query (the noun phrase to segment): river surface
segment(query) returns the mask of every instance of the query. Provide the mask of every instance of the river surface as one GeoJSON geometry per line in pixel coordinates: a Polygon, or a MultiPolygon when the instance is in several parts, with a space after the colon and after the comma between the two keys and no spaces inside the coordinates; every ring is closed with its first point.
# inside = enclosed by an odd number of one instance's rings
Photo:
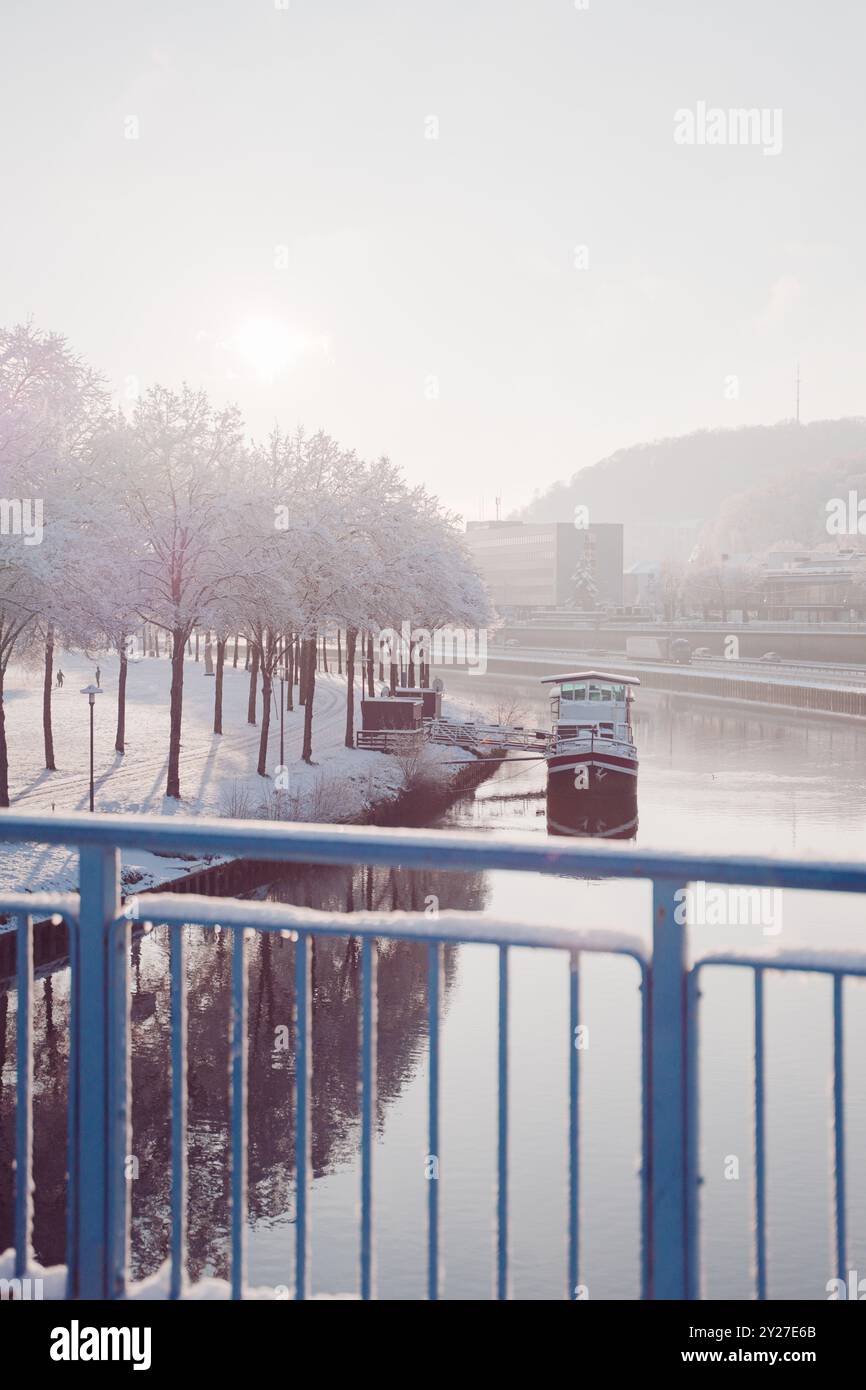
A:
{"type": "MultiPolygon", "coordinates": [[[[635,704],[635,729],[641,761],[636,835],[624,847],[861,858],[866,834],[866,729],[643,691],[635,704]]],[[[765,984],[768,1296],[823,1299],[832,1264],[832,986],[825,977],[775,973],[765,984]]],[[[583,955],[581,966],[580,1141],[580,1281],[590,1299],[640,1296],[640,1001],[637,966],[626,957],[583,955]]],[[[512,951],[510,1057],[512,1290],[517,1298],[563,1298],[566,1289],[568,970],[561,952],[512,951]]],[[[442,1034],[440,1191],[444,1297],[488,1298],[492,1288],[496,1163],[497,959],[494,947],[446,947],[442,1034]]],[[[378,1296],[419,1299],[425,1295],[427,1144],[426,948],[382,942],[379,949],[378,1119],[375,1216],[378,1296]]],[[[704,972],[700,1051],[703,1295],[732,1299],[752,1296],[754,1211],[752,974],[718,967],[704,972]]],[[[316,941],[314,953],[311,1237],[313,1291],[357,1290],[359,1179],[358,1030],[359,950],[355,939],[316,941]]],[[[253,895],[333,910],[459,907],[513,920],[598,927],[648,938],[649,885],[500,873],[462,874],[296,866],[253,895]]],[[[293,946],[261,935],[249,945],[249,1279],[252,1284],[291,1287],[295,1228],[293,946]]],[[[189,1091],[190,1273],[226,1273],[228,1073],[227,1027],[232,955],[227,934],[189,928],[189,1091]]],[[[166,932],[158,928],[133,944],[132,1273],[152,1273],[168,1253],[169,1035],[166,932]]],[[[37,985],[35,1087],[36,1255],[46,1264],[63,1259],[68,973],[58,969],[37,985]]],[[[691,927],[691,950],[820,947],[866,952],[866,921],[855,897],[787,892],[755,926],[691,927]]],[[[849,1266],[866,1274],[866,986],[851,980],[845,987],[845,1018],[849,1266]]],[[[536,835],[546,831],[543,763],[509,762],[435,822],[446,827],[536,835]]],[[[15,996],[0,994],[0,1250],[11,1243],[15,996]]],[[[448,686],[484,713],[546,724],[546,702],[535,681],[466,676],[448,686]]]]}

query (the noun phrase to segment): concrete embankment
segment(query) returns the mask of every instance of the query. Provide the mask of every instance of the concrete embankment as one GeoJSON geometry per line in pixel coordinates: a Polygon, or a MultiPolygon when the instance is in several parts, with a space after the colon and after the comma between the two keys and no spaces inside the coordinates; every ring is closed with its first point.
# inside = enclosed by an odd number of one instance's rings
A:
{"type": "Polygon", "coordinates": [[[728,672],[703,670],[693,665],[684,666],[629,662],[610,654],[594,656],[576,653],[541,656],[488,653],[487,668],[490,672],[541,675],[593,665],[613,674],[636,675],[646,688],[684,694],[695,697],[730,701],[846,718],[866,719],[866,686],[811,677],[732,670],[728,672]]]}

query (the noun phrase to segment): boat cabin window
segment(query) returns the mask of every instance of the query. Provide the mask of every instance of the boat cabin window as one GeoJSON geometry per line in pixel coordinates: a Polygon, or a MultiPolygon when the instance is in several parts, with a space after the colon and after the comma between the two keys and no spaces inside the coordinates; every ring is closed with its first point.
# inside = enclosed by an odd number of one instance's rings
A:
{"type": "Polygon", "coordinates": [[[600,685],[590,682],[587,687],[586,683],[576,684],[567,683],[561,686],[561,699],[565,701],[584,702],[588,700],[594,702],[611,702],[626,703],[626,689],[624,685],[600,685]]]}

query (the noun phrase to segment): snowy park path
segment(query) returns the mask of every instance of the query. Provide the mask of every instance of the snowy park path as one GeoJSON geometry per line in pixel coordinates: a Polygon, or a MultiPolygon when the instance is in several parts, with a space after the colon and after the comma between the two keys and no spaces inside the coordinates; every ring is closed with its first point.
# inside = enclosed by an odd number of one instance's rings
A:
{"type": "MultiPolygon", "coordinates": [[[[126,752],[118,755],[113,748],[116,714],[116,674],[103,670],[102,681],[107,700],[97,698],[95,777],[97,809],[151,811],[165,810],[163,793],[167,767],[168,717],[146,701],[142,710],[142,694],[132,684],[140,669],[134,667],[128,684],[126,752]]],[[[204,711],[192,688],[189,669],[185,677],[183,734],[180,759],[183,802],[186,812],[219,809],[211,805],[215,782],[226,776],[242,777],[252,772],[258,755],[260,728],[246,723],[247,672],[225,672],[223,735],[214,734],[203,719],[212,719],[212,703],[204,711]],[[241,694],[243,708],[229,710],[229,687],[232,695],[241,694]],[[230,719],[241,726],[232,729],[230,719]]],[[[12,807],[33,811],[86,810],[89,803],[88,726],[84,739],[70,725],[76,718],[87,726],[87,701],[82,697],[72,706],[70,696],[79,694],[77,683],[54,693],[55,753],[59,771],[52,773],[40,768],[22,788],[12,781],[12,807]],[[80,757],[83,765],[76,769],[73,763],[80,757]]],[[[315,699],[314,741],[330,749],[336,733],[343,733],[345,722],[345,686],[319,676],[315,699]]],[[[302,710],[286,711],[285,740],[287,762],[300,757],[302,710]]],[[[279,752],[279,717],[272,703],[269,748],[277,760],[279,752]]],[[[41,753],[41,722],[36,727],[37,748],[25,751],[41,753]]],[[[194,681],[204,669],[201,664],[190,663],[194,681]]],[[[150,665],[166,675],[169,664],[154,662],[150,665]]],[[[213,679],[203,691],[213,700],[213,679]]],[[[259,690],[257,714],[261,718],[261,694],[259,690]]]]}

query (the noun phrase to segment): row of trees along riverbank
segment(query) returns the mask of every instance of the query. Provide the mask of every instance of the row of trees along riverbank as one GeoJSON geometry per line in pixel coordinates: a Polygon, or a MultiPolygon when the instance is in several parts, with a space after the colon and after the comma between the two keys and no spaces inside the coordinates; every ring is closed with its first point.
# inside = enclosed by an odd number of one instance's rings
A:
{"type": "Polygon", "coordinates": [[[222,676],[228,643],[239,634],[250,650],[252,716],[260,680],[263,714],[258,772],[264,774],[273,685],[284,662],[291,665],[305,711],[303,757],[312,757],[316,653],[322,633],[339,627],[345,634],[347,681],[347,746],[352,743],[354,669],[361,657],[370,690],[376,635],[383,628],[399,631],[405,621],[432,632],[445,625],[483,627],[490,617],[486,592],[462,543],[458,522],[423,486],[410,486],[387,457],[368,463],[321,431],[311,435],[274,428],[266,442],[248,441],[238,409],[215,407],[203,391],[154,385],[126,413],[113,407],[105,383],[60,336],[27,324],[0,331],[0,497],[4,506],[0,536],[0,806],[9,806],[8,751],[3,699],[9,661],[39,647],[43,662],[43,732],[46,768],[55,768],[50,706],[55,647],[118,652],[120,659],[117,746],[123,752],[128,655],[143,627],[164,634],[170,665],[166,696],[171,710],[165,795],[179,799],[185,651],[196,630],[212,633],[216,656],[214,730],[222,733],[222,676]]]}

